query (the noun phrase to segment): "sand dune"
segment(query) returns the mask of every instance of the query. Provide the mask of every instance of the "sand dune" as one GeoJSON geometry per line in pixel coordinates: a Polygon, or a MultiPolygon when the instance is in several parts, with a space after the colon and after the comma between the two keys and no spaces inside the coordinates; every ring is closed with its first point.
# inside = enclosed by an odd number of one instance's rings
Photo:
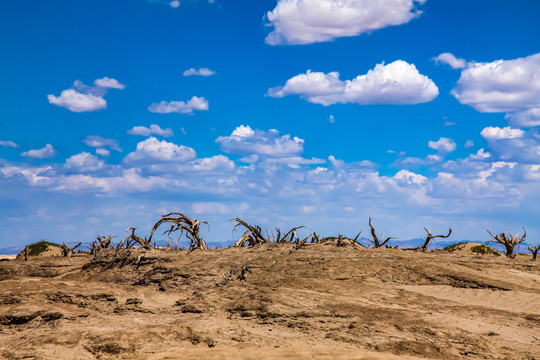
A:
{"type": "Polygon", "coordinates": [[[0,357],[8,359],[261,359],[462,359],[532,359],[540,353],[540,269],[528,256],[520,255],[515,259],[436,251],[424,253],[394,249],[356,249],[329,245],[311,245],[295,251],[290,245],[253,249],[226,249],[194,252],[136,251],[127,257],[116,256],[113,252],[104,251],[96,256],[78,255],[71,258],[35,257],[26,262],[21,260],[0,262],[0,357]]]}

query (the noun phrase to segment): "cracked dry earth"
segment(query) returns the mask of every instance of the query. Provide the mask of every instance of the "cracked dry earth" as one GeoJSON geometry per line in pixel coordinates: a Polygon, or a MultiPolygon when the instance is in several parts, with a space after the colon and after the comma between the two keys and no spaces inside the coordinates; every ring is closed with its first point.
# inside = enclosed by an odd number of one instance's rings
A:
{"type": "Polygon", "coordinates": [[[96,256],[79,254],[69,258],[33,258],[26,262],[18,260],[0,262],[0,359],[362,359],[540,359],[540,267],[523,254],[515,258],[453,254],[440,251],[424,253],[394,249],[357,249],[315,244],[296,250],[289,246],[185,252],[149,251],[135,250],[129,255],[103,251],[96,256]]]}

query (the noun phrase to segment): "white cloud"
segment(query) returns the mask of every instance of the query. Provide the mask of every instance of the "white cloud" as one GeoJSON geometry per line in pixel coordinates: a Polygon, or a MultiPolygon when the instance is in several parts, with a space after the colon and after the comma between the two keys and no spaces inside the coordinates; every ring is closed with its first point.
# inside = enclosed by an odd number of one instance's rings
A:
{"type": "Polygon", "coordinates": [[[59,97],[51,94],[47,95],[47,97],[50,103],[58,106],[66,108],[73,112],[90,112],[104,109],[107,107],[107,103],[103,97],[109,88],[122,89],[126,87],[117,81],[116,79],[106,77],[94,80],[94,86],[87,86],[78,80],[74,82],[73,88],[63,91],[59,97]]]}
{"type": "Polygon", "coordinates": [[[474,147],[474,142],[471,140],[467,140],[464,145],[465,148],[469,148],[474,147]]]}
{"type": "Polygon", "coordinates": [[[198,215],[203,214],[227,214],[231,212],[228,206],[222,203],[216,202],[196,202],[191,205],[191,209],[193,213],[198,215]]]}
{"type": "Polygon", "coordinates": [[[333,124],[335,121],[335,119],[333,115],[330,115],[329,120],[330,124],[333,124]]]}
{"type": "Polygon", "coordinates": [[[21,176],[27,181],[30,186],[44,186],[51,185],[53,182],[50,177],[51,166],[33,167],[9,166],[4,166],[0,168],[0,171],[4,177],[8,178],[16,176],[21,176]]]}
{"type": "Polygon", "coordinates": [[[514,139],[523,137],[525,133],[522,129],[514,129],[510,127],[501,128],[497,127],[485,127],[481,132],[481,136],[488,140],[514,139]]]}
{"type": "Polygon", "coordinates": [[[51,158],[55,156],[57,152],[56,151],[51,144],[47,144],[46,146],[40,149],[34,150],[30,150],[26,152],[21,153],[21,156],[42,159],[51,158]]]}
{"type": "Polygon", "coordinates": [[[444,126],[453,126],[457,124],[456,122],[452,121],[449,120],[447,116],[444,116],[443,118],[443,122],[444,126]]]}
{"type": "Polygon", "coordinates": [[[128,131],[127,133],[133,135],[137,135],[144,136],[148,137],[152,135],[158,135],[164,137],[170,137],[174,135],[174,133],[171,128],[162,129],[158,126],[160,125],[152,124],[149,128],[142,126],[136,126],[129,130],[128,131]]]}
{"type": "Polygon", "coordinates": [[[104,165],[104,161],[100,160],[95,156],[87,152],[83,152],[72,156],[66,160],[65,167],[69,169],[73,169],[87,171],[95,171],[102,168],[104,165]]]}
{"type": "Polygon", "coordinates": [[[96,150],[96,154],[100,155],[101,156],[107,157],[110,156],[110,151],[106,149],[101,148],[97,148],[96,150]]]}
{"type": "Polygon", "coordinates": [[[467,67],[467,61],[463,59],[459,58],[456,58],[453,54],[449,53],[443,53],[432,59],[438,64],[446,64],[450,66],[451,68],[456,69],[463,69],[467,67]]]}
{"type": "Polygon", "coordinates": [[[456,148],[456,143],[451,139],[443,137],[442,137],[437,141],[429,141],[428,144],[429,147],[435,150],[440,154],[444,155],[449,153],[455,150],[456,148]]]}
{"type": "Polygon", "coordinates": [[[510,127],[501,128],[495,127],[488,127],[482,130],[481,134],[486,140],[495,160],[504,161],[513,161],[522,164],[540,164],[540,136],[534,129],[527,132],[520,129],[514,129],[510,127]]]}
{"type": "Polygon", "coordinates": [[[290,135],[285,135],[281,136],[277,130],[273,129],[268,131],[256,130],[252,130],[251,127],[241,125],[234,130],[230,136],[219,136],[216,141],[224,152],[234,154],[242,154],[240,155],[254,154],[275,157],[280,157],[295,156],[303,152],[303,148],[304,140],[295,137],[291,139],[290,135]]]}
{"type": "Polygon", "coordinates": [[[253,136],[255,133],[251,128],[249,125],[245,126],[244,125],[240,125],[232,132],[231,136],[236,137],[245,138],[253,136]]]}
{"type": "Polygon", "coordinates": [[[88,136],[82,141],[88,146],[98,148],[110,148],[111,150],[118,151],[120,152],[121,150],[118,143],[115,139],[104,138],[100,136],[88,136]]]}
{"type": "Polygon", "coordinates": [[[468,67],[462,71],[460,78],[452,93],[460,103],[468,105],[481,112],[519,112],[540,107],[540,53],[528,57],[505,61],[500,60],[489,63],[470,63],[468,67]]]}
{"type": "Polygon", "coordinates": [[[269,158],[264,160],[264,161],[271,164],[284,164],[291,168],[298,168],[302,165],[306,165],[323,164],[327,162],[323,159],[315,158],[308,159],[298,156],[293,156],[289,157],[269,158]]]}
{"type": "Polygon", "coordinates": [[[12,147],[13,148],[19,147],[19,145],[12,141],[6,141],[0,140],[0,147],[8,148],[12,147]]]}
{"type": "Polygon", "coordinates": [[[510,124],[515,127],[524,127],[524,128],[540,126],[540,107],[536,107],[521,111],[506,114],[505,119],[509,120],[510,124]]]}
{"type": "Polygon", "coordinates": [[[401,170],[394,175],[394,179],[405,181],[412,184],[422,185],[428,182],[428,178],[422,175],[412,172],[405,170],[401,170]]]}
{"type": "Polygon", "coordinates": [[[215,71],[213,71],[207,68],[200,68],[198,69],[192,68],[189,69],[183,72],[183,76],[200,76],[207,77],[215,74],[215,71]]]}
{"type": "Polygon", "coordinates": [[[178,8],[180,5],[180,1],[176,0],[174,0],[169,3],[172,8],[178,8]]]}
{"type": "Polygon", "coordinates": [[[227,157],[222,155],[218,155],[210,158],[206,158],[198,159],[190,163],[192,170],[200,172],[210,172],[223,171],[225,172],[233,170],[235,166],[234,162],[227,157]]]}
{"type": "Polygon", "coordinates": [[[186,102],[182,101],[173,101],[169,102],[163,101],[159,103],[154,103],[147,109],[151,112],[156,113],[168,113],[193,114],[194,110],[204,111],[209,109],[209,104],[207,100],[203,97],[194,96],[186,102]]]}
{"type": "Polygon", "coordinates": [[[327,74],[309,71],[305,74],[298,75],[288,80],[284,86],[269,89],[268,95],[274,97],[283,97],[287,95],[298,95],[310,102],[326,106],[338,103],[356,103],[361,105],[382,104],[415,104],[428,102],[434,99],[439,93],[436,85],[427,77],[419,73],[414,64],[410,64],[400,59],[387,65],[383,63],[377,65],[365,75],[360,75],[352,80],[340,81],[338,72],[332,72],[327,74]]]}
{"type": "Polygon", "coordinates": [[[94,85],[98,87],[109,88],[120,89],[124,89],[125,87],[126,86],[120,83],[116,80],[117,79],[105,77],[101,79],[97,79],[94,81],[94,85]]]}
{"type": "Polygon", "coordinates": [[[191,148],[181,145],[180,146],[163,140],[160,141],[154,137],[151,137],[138,143],[135,151],[127,155],[123,160],[127,163],[134,163],[138,162],[142,163],[149,162],[174,162],[183,163],[196,159],[196,152],[191,148]]]}
{"type": "Polygon", "coordinates": [[[266,38],[266,43],[271,45],[290,44],[306,44],[329,41],[342,37],[355,36],[393,25],[400,25],[406,23],[420,15],[421,11],[416,9],[416,4],[423,4],[426,0],[279,0],[274,10],[267,13],[266,18],[274,29],[266,38]]]}
{"type": "Polygon", "coordinates": [[[80,93],[72,89],[63,90],[59,98],[51,94],[47,95],[48,99],[50,103],[58,106],[66,108],[73,112],[90,112],[105,109],[108,103],[101,97],[95,96],[90,94],[86,94],[80,93]]]}

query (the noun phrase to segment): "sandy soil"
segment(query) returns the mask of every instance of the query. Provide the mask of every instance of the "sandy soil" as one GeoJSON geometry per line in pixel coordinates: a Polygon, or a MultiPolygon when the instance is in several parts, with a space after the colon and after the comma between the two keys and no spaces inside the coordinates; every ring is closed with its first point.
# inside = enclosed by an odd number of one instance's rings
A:
{"type": "Polygon", "coordinates": [[[0,358],[13,359],[358,359],[540,359],[540,267],[523,254],[514,259],[437,251],[424,253],[394,249],[357,249],[327,245],[310,245],[297,250],[285,245],[255,249],[231,249],[188,252],[144,251],[135,250],[128,256],[105,251],[95,256],[79,255],[69,258],[36,257],[27,261],[0,261],[0,358]]]}

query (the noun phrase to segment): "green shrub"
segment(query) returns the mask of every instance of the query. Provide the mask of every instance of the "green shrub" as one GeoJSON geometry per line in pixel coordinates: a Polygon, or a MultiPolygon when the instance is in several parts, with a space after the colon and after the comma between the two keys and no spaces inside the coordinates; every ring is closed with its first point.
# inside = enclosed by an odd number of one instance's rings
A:
{"type": "Polygon", "coordinates": [[[464,242],[460,243],[454,244],[444,247],[443,250],[446,251],[452,252],[461,249],[466,243],[467,242],[463,243],[464,242]]]}
{"type": "MultiPolygon", "coordinates": [[[[28,251],[28,256],[37,256],[46,251],[50,246],[55,247],[61,247],[60,245],[53,243],[45,241],[41,241],[27,246],[28,251]]],[[[21,254],[25,251],[23,250],[20,254],[21,254]]]]}
{"type": "Polygon", "coordinates": [[[501,254],[497,251],[490,247],[486,245],[479,245],[471,247],[471,252],[483,255],[488,254],[489,254],[497,256],[501,256],[501,254]]]}

